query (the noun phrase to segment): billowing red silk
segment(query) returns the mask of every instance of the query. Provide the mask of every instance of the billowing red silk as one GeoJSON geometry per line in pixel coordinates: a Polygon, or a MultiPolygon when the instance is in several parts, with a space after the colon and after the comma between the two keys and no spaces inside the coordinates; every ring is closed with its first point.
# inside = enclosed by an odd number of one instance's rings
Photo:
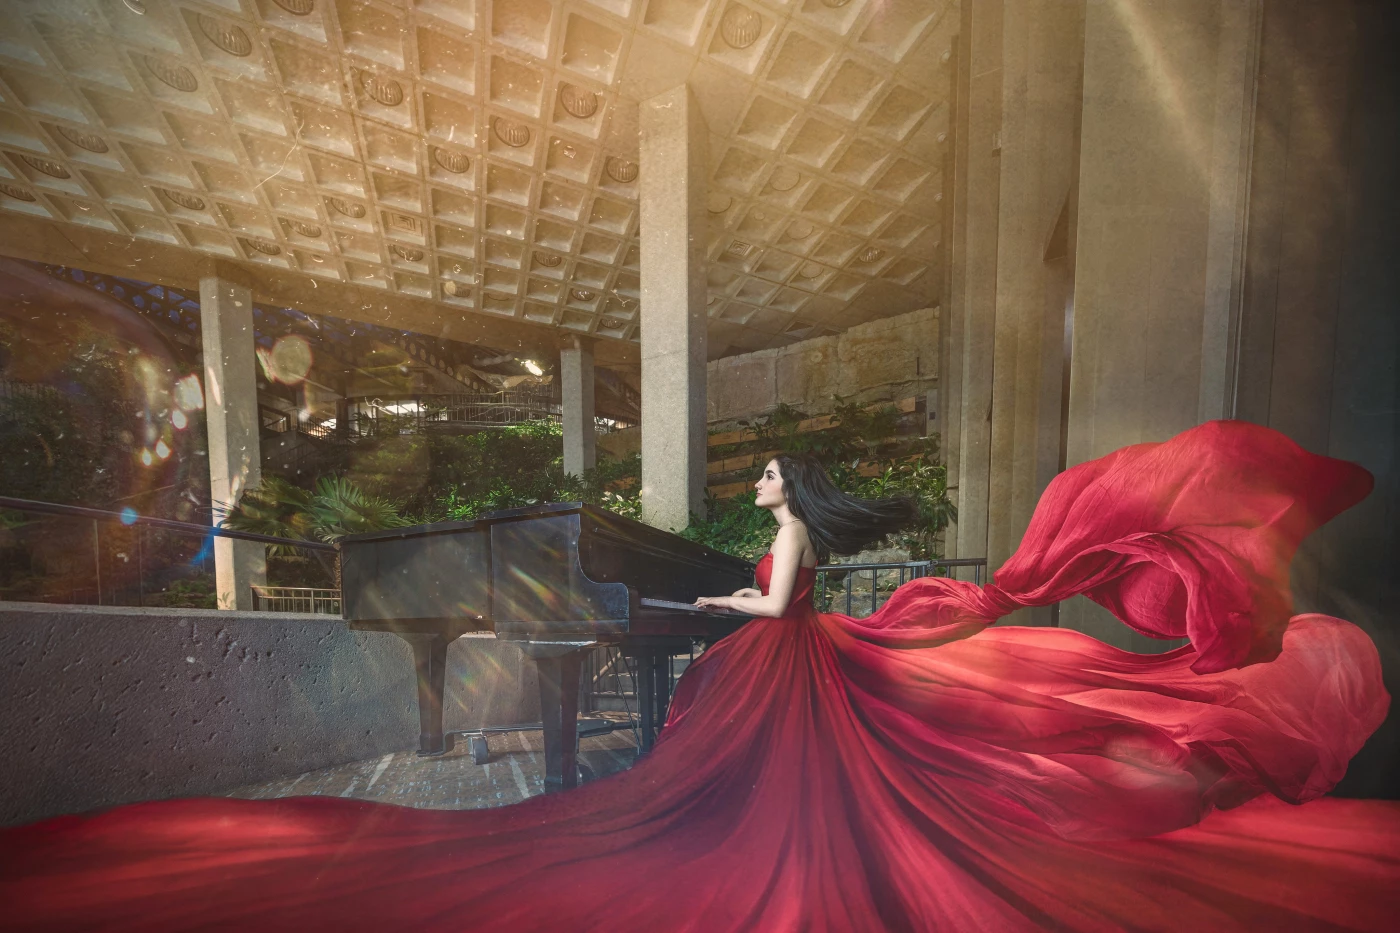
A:
{"type": "Polygon", "coordinates": [[[756,621],[707,651],[682,678],[661,742],[631,770],[569,792],[488,811],[424,811],[341,799],[181,800],[132,805],[89,817],[63,817],[0,834],[0,925],[10,929],[229,930],[734,931],[1393,930],[1400,911],[1400,805],[1323,798],[1389,706],[1374,645],[1351,623],[1321,615],[1291,616],[1287,566],[1302,537],[1369,493],[1370,475],[1353,465],[1308,454],[1272,431],[1238,422],[1214,422],[1160,444],[1135,446],[1063,473],[1045,493],[1020,549],[986,588],[937,578],[909,582],[868,620],[814,612],[808,571],[783,618],[756,621]],[[1138,631],[1160,637],[1188,636],[1191,645],[1160,655],[1133,655],[1069,630],[987,626],[1014,608],[1059,600],[1084,592],[1138,631]]]}

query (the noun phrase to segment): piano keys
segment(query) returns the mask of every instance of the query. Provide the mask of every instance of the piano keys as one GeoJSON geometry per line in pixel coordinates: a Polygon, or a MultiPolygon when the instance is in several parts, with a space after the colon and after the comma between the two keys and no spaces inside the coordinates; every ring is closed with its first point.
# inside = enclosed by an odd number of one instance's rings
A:
{"type": "Polygon", "coordinates": [[[489,513],[471,521],[435,523],[348,536],[341,540],[342,614],[351,629],[394,633],[412,647],[418,682],[421,756],[441,755],[453,749],[453,736],[443,732],[442,704],[447,646],[467,631],[493,631],[497,638],[516,642],[538,668],[546,763],[547,791],[575,786],[579,673],[584,654],[598,646],[615,645],[638,662],[637,685],[643,750],[649,749],[669,705],[667,667],[671,655],[687,652],[694,637],[713,641],[736,630],[751,618],[740,613],[696,609],[691,603],[701,595],[724,595],[753,584],[753,564],[585,503],[554,503],[489,513]]]}

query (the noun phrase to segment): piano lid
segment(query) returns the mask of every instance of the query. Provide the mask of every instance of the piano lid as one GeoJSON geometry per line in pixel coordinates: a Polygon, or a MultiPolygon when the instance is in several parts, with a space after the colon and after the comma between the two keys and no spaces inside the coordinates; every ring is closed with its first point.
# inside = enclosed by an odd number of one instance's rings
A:
{"type": "Polygon", "coordinates": [[[466,521],[448,521],[405,526],[346,535],[340,538],[337,543],[343,546],[366,542],[410,538],[472,530],[478,525],[476,519],[466,521]]]}
{"type": "Polygon", "coordinates": [[[611,536],[629,539],[633,546],[654,549],[680,558],[720,565],[731,572],[753,572],[753,563],[688,540],[672,533],[584,502],[573,501],[537,504],[485,513],[472,520],[429,523],[348,535],[339,540],[342,546],[366,542],[414,538],[470,531],[484,531],[494,524],[578,513],[585,525],[611,536]]]}
{"type": "Polygon", "coordinates": [[[582,502],[567,502],[545,503],[484,513],[471,520],[456,520],[405,526],[347,535],[338,540],[342,543],[353,543],[393,539],[409,538],[471,530],[493,522],[568,513],[594,507],[582,502]]]}

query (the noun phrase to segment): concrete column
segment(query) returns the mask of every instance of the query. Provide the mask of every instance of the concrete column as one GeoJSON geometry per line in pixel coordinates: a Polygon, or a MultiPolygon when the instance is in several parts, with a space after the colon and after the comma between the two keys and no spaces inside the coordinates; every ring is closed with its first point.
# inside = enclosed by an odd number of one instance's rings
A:
{"type": "MultiPolygon", "coordinates": [[[[1059,469],[1065,318],[1074,278],[1068,247],[1072,195],[1076,180],[1083,44],[1083,4],[1072,0],[1004,0],[1002,47],[1002,103],[994,337],[988,478],[986,555],[993,569],[1003,563],[1018,547],[1039,496],[1059,469]]],[[[1009,624],[1051,624],[1053,612],[1045,607],[1016,613],[1004,620],[1009,624]]]]}
{"type": "MultiPolygon", "coordinates": [[[[1215,141],[1233,136],[1216,127],[1223,42],[1240,51],[1232,32],[1223,28],[1238,0],[1090,0],[1086,8],[1083,125],[1068,463],[1083,462],[1128,444],[1163,440],[1197,423],[1201,406],[1202,362],[1211,250],[1212,212],[1220,200],[1212,169],[1238,160],[1237,150],[1216,159],[1215,141]]],[[[1239,120],[1238,101],[1227,105],[1239,120]]]]}
{"type": "Polygon", "coordinates": [[[595,391],[593,354],[591,347],[585,339],[575,337],[560,353],[560,373],[563,414],[563,467],[566,474],[579,476],[596,465],[596,438],[594,416],[595,391]]]}
{"type": "MultiPolygon", "coordinates": [[[[1237,216],[1244,178],[1240,160],[1248,109],[1242,82],[1252,81],[1250,29],[1257,29],[1249,3],[1233,0],[1088,0],[1086,8],[1079,202],[1067,462],[1071,466],[1133,443],[1161,441],[1222,410],[1224,345],[1237,262],[1237,216]]],[[[1159,651],[1171,645],[1132,633],[1096,605],[1078,597],[1062,607],[1061,623],[1134,651],[1159,651]]]]}
{"type": "MultiPolygon", "coordinates": [[[[211,493],[216,523],[223,511],[237,503],[243,492],[261,481],[252,299],[250,288],[218,276],[208,276],[200,279],[201,323],[205,372],[205,396],[211,493]]],[[[216,537],[214,547],[219,609],[252,609],[251,585],[266,583],[266,546],[258,543],[216,537]]]]}
{"type": "Polygon", "coordinates": [[[706,406],[706,219],[707,128],[695,97],[684,85],[642,102],[640,109],[641,355],[642,510],[645,521],[662,528],[679,530],[688,524],[690,513],[703,514],[707,437],[706,406]]]}
{"type": "Polygon", "coordinates": [[[1262,0],[1241,0],[1222,5],[1217,59],[1216,94],[1210,174],[1210,211],[1197,421],[1235,417],[1236,350],[1242,301],[1247,198],[1263,9],[1262,0]]]}
{"type": "Polygon", "coordinates": [[[957,485],[958,523],[949,551],[961,558],[986,556],[987,546],[994,347],[1002,105],[1003,0],[989,0],[962,4],[960,81],[965,80],[965,118],[959,114],[957,149],[964,165],[956,174],[954,225],[952,300],[950,330],[954,343],[949,352],[957,356],[950,368],[950,379],[957,379],[949,398],[949,419],[958,419],[950,465],[950,485],[957,485]]]}

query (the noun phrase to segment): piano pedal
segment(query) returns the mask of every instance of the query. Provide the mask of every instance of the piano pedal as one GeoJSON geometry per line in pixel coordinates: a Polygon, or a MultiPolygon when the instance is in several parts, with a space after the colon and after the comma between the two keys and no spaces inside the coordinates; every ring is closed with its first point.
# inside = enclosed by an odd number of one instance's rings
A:
{"type": "Polygon", "coordinates": [[[469,737],[469,749],[473,762],[478,765],[483,765],[489,762],[490,756],[489,746],[485,735],[474,735],[469,737]]]}

